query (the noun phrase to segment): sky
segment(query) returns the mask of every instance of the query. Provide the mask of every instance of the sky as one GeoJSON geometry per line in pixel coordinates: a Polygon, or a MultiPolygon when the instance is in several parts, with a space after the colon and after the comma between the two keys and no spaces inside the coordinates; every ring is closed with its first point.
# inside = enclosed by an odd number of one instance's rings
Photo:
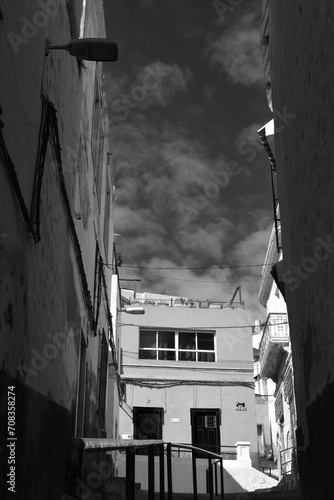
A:
{"type": "Polygon", "coordinates": [[[116,190],[115,227],[117,251],[121,253],[123,262],[120,270],[121,286],[145,291],[177,295],[193,299],[225,301],[231,298],[237,286],[241,285],[242,297],[253,318],[263,319],[266,314],[258,299],[262,269],[273,221],[269,162],[256,131],[273,117],[267,103],[260,40],[261,0],[227,0],[221,1],[193,0],[105,0],[107,36],[119,44],[119,60],[104,66],[104,81],[111,127],[111,148],[116,190]],[[126,279],[141,279],[137,283],[126,279]]]}

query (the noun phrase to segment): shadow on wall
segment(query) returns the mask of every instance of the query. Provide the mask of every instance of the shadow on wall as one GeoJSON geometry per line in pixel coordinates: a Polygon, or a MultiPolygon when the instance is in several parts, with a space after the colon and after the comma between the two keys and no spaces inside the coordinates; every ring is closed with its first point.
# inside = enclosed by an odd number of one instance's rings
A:
{"type": "Polygon", "coordinates": [[[0,370],[0,434],[1,438],[0,457],[0,495],[1,499],[18,498],[47,498],[51,500],[58,500],[66,488],[66,466],[68,455],[68,451],[72,441],[74,429],[75,411],[71,412],[59,405],[0,370]],[[15,401],[15,410],[11,407],[11,411],[15,411],[15,421],[11,421],[12,426],[8,427],[8,401],[15,401]],[[14,467],[12,480],[15,490],[8,491],[8,475],[10,471],[10,466],[14,467]],[[4,441],[11,444],[11,448],[3,446],[4,441]],[[10,392],[14,394],[15,399],[9,399],[10,392]]]}
{"type": "MultiPolygon", "coordinates": [[[[190,457],[173,457],[172,462],[173,493],[193,493],[192,472],[192,461],[190,457]]],[[[147,466],[148,456],[136,455],[136,482],[141,483],[141,490],[148,490],[147,466]]],[[[197,486],[199,494],[206,493],[206,470],[209,462],[205,459],[197,459],[197,486]]],[[[224,489],[225,493],[241,493],[246,491],[232,476],[231,474],[224,469],[224,489]]],[[[118,470],[118,475],[125,478],[125,454],[120,454],[117,462],[118,470]]],[[[159,460],[157,456],[155,459],[155,491],[159,491],[159,460]]],[[[165,478],[167,478],[166,462],[165,464],[165,478]]]]}

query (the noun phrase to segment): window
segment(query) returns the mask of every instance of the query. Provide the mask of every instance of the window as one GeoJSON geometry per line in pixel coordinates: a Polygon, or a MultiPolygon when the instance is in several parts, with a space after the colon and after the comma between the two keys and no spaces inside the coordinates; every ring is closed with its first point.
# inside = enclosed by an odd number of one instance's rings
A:
{"type": "Polygon", "coordinates": [[[103,100],[101,88],[102,70],[102,66],[98,63],[96,67],[94,101],[92,124],[92,136],[91,141],[92,155],[95,179],[98,201],[99,205],[101,202],[102,177],[103,165],[103,161],[104,139],[105,135],[104,128],[104,120],[103,100]]]}
{"type": "Polygon", "coordinates": [[[141,329],[139,343],[139,359],[169,360],[190,361],[215,362],[215,332],[180,331],[141,329]]]}
{"type": "Polygon", "coordinates": [[[101,302],[102,286],[102,259],[100,253],[98,242],[96,242],[95,261],[95,265],[94,288],[94,294],[93,301],[94,317],[95,329],[94,336],[97,336],[97,331],[99,319],[100,306],[101,302]]]}
{"type": "Polygon", "coordinates": [[[105,330],[103,328],[101,336],[100,354],[99,367],[99,379],[98,402],[98,411],[103,424],[105,424],[106,399],[107,382],[108,372],[108,346],[106,338],[105,330]]]}
{"type": "Polygon", "coordinates": [[[103,236],[104,245],[106,256],[108,255],[109,243],[109,231],[111,222],[110,217],[110,204],[111,196],[110,189],[107,189],[105,201],[104,225],[103,236]]]}

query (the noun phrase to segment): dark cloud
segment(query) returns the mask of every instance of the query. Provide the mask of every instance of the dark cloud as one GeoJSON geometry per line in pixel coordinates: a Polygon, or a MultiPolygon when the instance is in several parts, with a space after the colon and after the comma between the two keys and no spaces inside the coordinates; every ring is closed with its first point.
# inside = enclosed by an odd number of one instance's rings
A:
{"type": "MultiPolygon", "coordinates": [[[[172,46],[173,30],[171,30],[168,51],[164,45],[160,60],[140,51],[136,46],[126,57],[127,63],[119,68],[114,67],[106,72],[105,87],[108,96],[113,165],[115,176],[117,202],[115,216],[118,249],[122,254],[124,264],[147,266],[148,269],[121,268],[121,278],[142,279],[138,289],[202,299],[225,300],[231,297],[237,285],[241,283],[244,296],[257,316],[257,295],[261,274],[260,268],[243,269],[225,267],[263,261],[270,232],[271,215],[262,207],[263,197],[268,198],[261,185],[256,185],[257,165],[261,159],[260,152],[256,151],[255,159],[249,163],[246,155],[238,152],[238,146],[242,140],[254,148],[253,139],[261,119],[246,117],[236,113],[228,115],[224,110],[233,108],[234,104],[226,93],[226,82],[221,78],[220,67],[235,81],[246,85],[258,82],[261,63],[256,47],[259,39],[258,12],[253,14],[241,9],[237,20],[215,37],[211,36],[206,59],[198,52],[194,58],[186,59],[179,45],[172,46]],[[151,267],[174,267],[207,267],[207,270],[182,269],[149,269],[151,267]],[[237,55],[244,50],[245,56],[237,55]]],[[[180,25],[184,27],[183,37],[189,51],[189,39],[196,40],[212,29],[200,24],[199,2],[196,8],[196,20],[180,21],[175,28],[180,44],[180,25]]],[[[163,4],[147,0],[141,0],[142,8],[153,6],[163,10],[163,4]]],[[[215,13],[210,4],[205,13],[215,19],[215,13]]],[[[253,105],[257,98],[255,94],[250,94],[253,105]]],[[[237,106],[239,97],[236,92],[234,96],[237,106]]],[[[173,4],[168,3],[169,15],[173,4]]]]}

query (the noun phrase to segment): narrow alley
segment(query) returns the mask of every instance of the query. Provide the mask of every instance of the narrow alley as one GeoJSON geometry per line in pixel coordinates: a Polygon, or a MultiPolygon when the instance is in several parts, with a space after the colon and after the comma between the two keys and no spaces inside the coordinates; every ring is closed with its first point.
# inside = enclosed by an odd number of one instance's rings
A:
{"type": "Polygon", "coordinates": [[[13,500],[332,500],[334,488],[334,307],[334,139],[334,0],[181,0],[177,2],[101,0],[0,0],[0,498],[13,500]]]}

